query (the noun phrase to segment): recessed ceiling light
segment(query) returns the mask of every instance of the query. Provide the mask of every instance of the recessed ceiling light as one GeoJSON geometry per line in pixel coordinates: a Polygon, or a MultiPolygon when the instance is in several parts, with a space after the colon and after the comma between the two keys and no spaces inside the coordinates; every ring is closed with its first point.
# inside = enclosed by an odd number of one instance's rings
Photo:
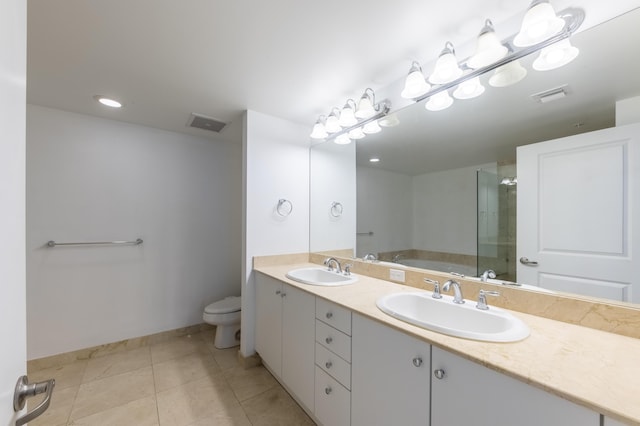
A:
{"type": "Polygon", "coordinates": [[[103,105],[113,108],[120,108],[122,107],[122,103],[116,100],[100,95],[95,95],[94,98],[95,100],[103,105]]]}
{"type": "Polygon", "coordinates": [[[370,160],[370,162],[375,163],[380,162],[380,160],[381,159],[377,158],[373,157],[375,158],[370,158],[369,162],[370,160]]]}

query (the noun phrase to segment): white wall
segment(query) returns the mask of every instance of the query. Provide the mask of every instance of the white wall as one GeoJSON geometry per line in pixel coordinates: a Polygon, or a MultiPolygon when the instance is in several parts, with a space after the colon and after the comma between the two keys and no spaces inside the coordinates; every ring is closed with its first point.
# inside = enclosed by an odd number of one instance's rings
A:
{"type": "Polygon", "coordinates": [[[616,107],[615,111],[616,115],[616,126],[620,126],[628,124],[636,123],[640,122],[640,96],[636,96],[638,97],[634,97],[622,100],[616,102],[616,107]]]}
{"type": "Polygon", "coordinates": [[[413,180],[411,176],[369,167],[357,167],[357,204],[358,208],[357,219],[357,232],[364,233],[372,231],[373,235],[358,235],[357,239],[356,252],[357,257],[361,257],[368,253],[385,252],[410,249],[413,245],[413,180]]]}
{"type": "Polygon", "coordinates": [[[254,256],[307,252],[309,247],[309,128],[278,118],[252,111],[247,111],[244,118],[243,153],[243,184],[244,190],[243,209],[245,213],[243,226],[242,307],[242,326],[241,351],[244,356],[249,356],[255,353],[255,289],[252,268],[252,260],[254,256]],[[292,213],[284,218],[278,216],[275,209],[280,198],[291,200],[293,207],[292,213]]]}
{"type": "Polygon", "coordinates": [[[340,145],[331,141],[312,146],[310,152],[310,251],[315,252],[342,249],[353,249],[357,243],[355,234],[357,205],[356,200],[356,172],[355,168],[356,144],[340,145]],[[336,202],[342,204],[342,214],[338,214],[338,206],[332,212],[332,204],[336,202]]]}
{"type": "Polygon", "coordinates": [[[241,144],[219,144],[207,139],[30,105],[27,114],[27,299],[28,355],[31,359],[200,323],[203,306],[221,297],[240,293],[241,212],[241,144]],[[46,242],[131,240],[139,237],[145,239],[142,246],[76,247],[45,248],[46,242]]]}

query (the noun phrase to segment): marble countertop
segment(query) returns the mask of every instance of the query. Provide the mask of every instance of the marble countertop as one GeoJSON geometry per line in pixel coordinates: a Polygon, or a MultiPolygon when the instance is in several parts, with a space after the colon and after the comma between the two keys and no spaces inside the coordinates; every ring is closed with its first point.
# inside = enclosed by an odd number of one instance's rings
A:
{"type": "Polygon", "coordinates": [[[319,266],[311,263],[256,267],[255,270],[385,324],[470,360],[625,423],[640,425],[640,340],[624,336],[513,311],[508,311],[523,321],[530,327],[531,333],[525,340],[513,343],[489,343],[453,337],[416,327],[385,314],[376,307],[375,301],[383,295],[399,292],[416,292],[415,288],[361,275],[356,283],[347,286],[329,287],[302,284],[286,278],[285,273],[294,268],[319,266]]]}

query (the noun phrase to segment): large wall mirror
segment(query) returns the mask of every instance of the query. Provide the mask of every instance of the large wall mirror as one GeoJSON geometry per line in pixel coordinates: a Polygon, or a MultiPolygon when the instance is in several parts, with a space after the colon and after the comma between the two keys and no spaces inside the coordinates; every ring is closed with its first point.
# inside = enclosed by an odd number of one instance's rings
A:
{"type": "MultiPolygon", "coordinates": [[[[640,58],[636,53],[640,47],[640,9],[636,9],[614,19],[574,35],[571,43],[581,50],[578,58],[563,68],[543,72],[531,70],[532,56],[521,60],[529,74],[517,84],[502,88],[489,87],[483,75],[483,83],[487,88],[483,95],[474,99],[457,101],[448,109],[435,112],[425,110],[423,102],[395,111],[399,124],[356,142],[355,161],[345,166],[356,170],[356,216],[355,235],[336,237],[337,249],[352,248],[356,258],[372,252],[379,260],[415,267],[476,276],[491,268],[502,281],[517,282],[516,263],[516,204],[518,189],[517,180],[516,147],[616,126],[616,102],[640,96],[640,58]],[[543,103],[533,95],[561,87],[565,95],[543,103]]],[[[326,251],[333,229],[312,218],[310,251],[326,251]]],[[[325,142],[311,147],[312,181],[320,182],[323,178],[323,167],[313,167],[314,160],[331,151],[343,158],[339,151],[353,149],[329,147],[334,142],[325,142]]]]}

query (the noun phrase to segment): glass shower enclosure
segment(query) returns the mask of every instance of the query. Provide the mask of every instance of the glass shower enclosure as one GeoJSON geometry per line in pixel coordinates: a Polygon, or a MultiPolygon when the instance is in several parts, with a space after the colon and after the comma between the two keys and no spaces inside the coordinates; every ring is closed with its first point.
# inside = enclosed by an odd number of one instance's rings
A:
{"type": "Polygon", "coordinates": [[[498,166],[496,171],[478,170],[477,175],[477,267],[478,275],[488,269],[495,271],[497,279],[516,282],[516,210],[517,180],[515,176],[515,164],[505,166],[498,166]]]}

